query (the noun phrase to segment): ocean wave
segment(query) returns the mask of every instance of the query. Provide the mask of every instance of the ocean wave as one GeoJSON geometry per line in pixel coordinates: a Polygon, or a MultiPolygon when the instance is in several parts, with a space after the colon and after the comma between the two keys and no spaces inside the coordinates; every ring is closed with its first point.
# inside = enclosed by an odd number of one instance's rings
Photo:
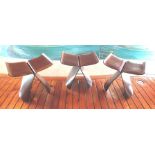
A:
{"type": "Polygon", "coordinates": [[[17,48],[13,45],[10,45],[7,50],[8,52],[9,57],[10,56],[24,58],[28,58],[31,56],[28,54],[23,50],[19,48],[17,48]]]}

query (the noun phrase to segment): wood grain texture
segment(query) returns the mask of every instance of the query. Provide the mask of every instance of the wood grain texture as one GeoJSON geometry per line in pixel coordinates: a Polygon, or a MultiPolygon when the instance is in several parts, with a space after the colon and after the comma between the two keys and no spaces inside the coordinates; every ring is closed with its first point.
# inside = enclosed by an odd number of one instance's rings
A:
{"type": "Polygon", "coordinates": [[[53,86],[54,90],[49,94],[47,92],[38,80],[36,78],[34,81],[31,92],[31,98],[29,103],[23,102],[19,97],[18,93],[20,86],[21,82],[21,78],[13,78],[6,76],[0,76],[0,109],[155,109],[155,78],[151,77],[146,77],[142,76],[136,77],[136,76],[131,78],[132,82],[132,86],[135,93],[129,98],[124,97],[124,89],[121,77],[114,81],[108,90],[104,91],[103,87],[105,82],[110,76],[105,76],[97,78],[93,78],[93,85],[91,88],[87,88],[87,85],[85,84],[85,80],[81,78],[75,79],[74,83],[70,90],[66,88],[65,82],[65,78],[59,79],[61,78],[46,78],[47,81],[53,86]]]}

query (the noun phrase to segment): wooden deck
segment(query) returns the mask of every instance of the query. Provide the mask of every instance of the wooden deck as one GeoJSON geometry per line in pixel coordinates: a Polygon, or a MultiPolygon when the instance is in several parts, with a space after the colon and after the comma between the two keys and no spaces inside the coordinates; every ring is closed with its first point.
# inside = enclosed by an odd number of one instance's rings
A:
{"type": "Polygon", "coordinates": [[[35,80],[32,88],[31,103],[24,103],[18,96],[18,91],[20,87],[21,78],[13,78],[6,76],[0,76],[0,109],[155,109],[155,78],[149,77],[132,77],[133,88],[134,90],[134,95],[127,100],[123,95],[124,91],[122,81],[120,77],[111,85],[110,89],[106,92],[103,91],[103,86],[108,76],[93,78],[93,85],[91,89],[87,89],[84,83],[83,79],[76,80],[74,86],[70,90],[66,88],[65,83],[65,78],[47,78],[47,80],[54,88],[54,92],[51,94],[47,94],[46,90],[41,85],[38,80],[35,80]]]}

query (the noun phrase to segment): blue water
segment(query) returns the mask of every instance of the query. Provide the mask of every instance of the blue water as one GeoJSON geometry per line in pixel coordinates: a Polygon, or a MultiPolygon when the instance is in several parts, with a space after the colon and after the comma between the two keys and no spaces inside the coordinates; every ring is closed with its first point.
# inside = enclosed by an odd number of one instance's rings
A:
{"type": "Polygon", "coordinates": [[[0,46],[0,56],[5,57],[21,58],[30,59],[38,56],[42,53],[44,53],[54,60],[59,60],[61,56],[62,51],[69,53],[76,54],[91,52],[96,52],[98,56],[100,56],[101,59],[103,59],[110,53],[112,53],[120,57],[127,59],[131,59],[148,60],[155,60],[155,52],[150,50],[150,49],[143,46],[131,45],[55,45],[57,46],[51,45],[10,45],[6,46],[0,46]],[[101,52],[103,55],[98,54],[101,52]]]}

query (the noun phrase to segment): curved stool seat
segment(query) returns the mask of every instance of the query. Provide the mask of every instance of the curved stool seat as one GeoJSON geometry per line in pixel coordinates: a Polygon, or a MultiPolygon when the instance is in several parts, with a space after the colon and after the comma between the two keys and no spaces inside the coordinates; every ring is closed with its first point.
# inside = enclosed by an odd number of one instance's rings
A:
{"type": "Polygon", "coordinates": [[[99,62],[99,60],[95,52],[93,52],[86,54],[75,55],[66,53],[63,52],[61,58],[61,62],[62,64],[72,66],[72,68],[67,78],[66,84],[67,88],[69,88],[70,89],[72,85],[74,80],[80,70],[83,75],[86,81],[87,86],[90,87],[92,86],[92,81],[90,77],[86,72],[85,70],[84,72],[84,66],[94,65],[95,64],[99,62]]]}
{"type": "Polygon", "coordinates": [[[114,80],[118,78],[121,74],[123,82],[124,86],[125,92],[126,97],[131,97],[129,96],[133,95],[133,91],[129,74],[141,75],[145,74],[145,62],[140,63],[136,63],[131,61],[122,59],[112,54],[110,54],[104,61],[103,63],[107,66],[111,68],[116,70],[116,72],[109,80],[108,79],[104,85],[104,90],[106,90],[106,92],[114,80]]]}
{"type": "Polygon", "coordinates": [[[25,102],[31,101],[30,100],[31,90],[34,78],[36,77],[41,83],[45,88],[48,93],[51,93],[52,91],[52,89],[49,84],[44,78],[40,76],[38,72],[47,68],[51,66],[52,64],[51,60],[44,54],[43,53],[40,57],[36,58],[23,62],[6,62],[6,66],[8,71],[8,75],[14,77],[16,77],[23,76],[19,92],[19,97],[25,102]]]}

